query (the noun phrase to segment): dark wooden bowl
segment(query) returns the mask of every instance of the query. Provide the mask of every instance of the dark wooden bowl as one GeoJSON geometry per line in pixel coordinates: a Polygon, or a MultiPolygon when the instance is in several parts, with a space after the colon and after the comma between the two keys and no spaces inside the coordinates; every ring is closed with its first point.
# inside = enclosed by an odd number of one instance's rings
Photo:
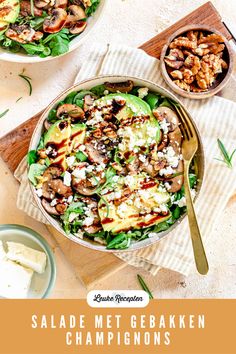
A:
{"type": "Polygon", "coordinates": [[[193,99],[204,99],[212,96],[222,90],[229,80],[233,69],[233,54],[229,43],[225,37],[218,31],[212,28],[206,26],[200,25],[190,25],[183,27],[177,31],[170,37],[165,45],[162,50],[160,59],[161,63],[161,69],[162,75],[165,81],[173,91],[182,96],[193,99]],[[223,52],[223,58],[228,65],[228,69],[217,75],[217,77],[213,85],[206,91],[196,93],[194,92],[189,92],[184,90],[180,88],[175,84],[170,76],[168,68],[163,58],[168,54],[170,44],[175,38],[180,36],[191,30],[200,30],[209,34],[212,33],[220,34],[224,39],[225,48],[223,52]]]}

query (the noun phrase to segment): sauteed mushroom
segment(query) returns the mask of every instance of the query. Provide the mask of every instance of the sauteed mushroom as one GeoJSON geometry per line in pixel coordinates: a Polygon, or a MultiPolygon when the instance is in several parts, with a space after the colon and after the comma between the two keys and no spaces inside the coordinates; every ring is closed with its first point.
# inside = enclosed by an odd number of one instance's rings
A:
{"type": "Polygon", "coordinates": [[[66,198],[67,198],[72,195],[73,195],[73,191],[72,191],[71,187],[65,185],[61,179],[53,179],[49,181],[48,180],[48,185],[51,190],[60,195],[66,198]]]}
{"type": "Polygon", "coordinates": [[[34,0],[34,3],[37,8],[42,9],[40,8],[45,8],[49,6],[51,2],[51,0],[34,0]]]}
{"type": "Polygon", "coordinates": [[[94,147],[96,146],[90,142],[91,143],[86,142],[88,143],[85,143],[86,151],[87,156],[88,154],[88,158],[91,162],[99,164],[105,163],[106,164],[109,160],[109,159],[106,154],[100,151],[99,151],[98,147],[94,147]]]}
{"type": "Polygon", "coordinates": [[[85,12],[81,6],[76,5],[72,5],[68,7],[68,13],[66,23],[67,26],[69,26],[77,21],[81,20],[86,18],[86,16],[85,12]]]}
{"type": "Polygon", "coordinates": [[[66,9],[68,4],[68,0],[56,0],[55,3],[54,8],[59,8],[66,9]]]}
{"type": "Polygon", "coordinates": [[[177,115],[173,110],[168,107],[162,106],[163,107],[159,107],[153,111],[154,116],[156,117],[158,121],[162,121],[164,118],[170,124],[168,128],[169,131],[172,131],[177,128],[180,122],[179,123],[179,119],[177,115]]]}
{"type": "Polygon", "coordinates": [[[175,170],[175,174],[181,174],[169,179],[168,178],[168,182],[171,186],[169,190],[167,191],[174,193],[180,190],[183,184],[184,180],[183,171],[184,171],[184,167],[183,160],[180,160],[178,166],[175,170]]]}
{"type": "Polygon", "coordinates": [[[62,169],[60,167],[56,166],[50,166],[44,171],[43,176],[44,178],[48,178],[49,181],[49,179],[58,178],[62,173],[62,169]]]}
{"type": "Polygon", "coordinates": [[[114,93],[118,91],[123,93],[127,93],[131,91],[132,90],[134,85],[133,82],[134,81],[128,80],[124,82],[111,83],[107,82],[104,83],[106,89],[110,91],[110,92],[114,92],[114,93]]]}
{"type": "Polygon", "coordinates": [[[170,146],[172,146],[176,154],[178,154],[180,153],[182,140],[182,135],[181,131],[179,127],[176,127],[172,132],[168,133],[169,143],[170,146]]]}
{"type": "Polygon", "coordinates": [[[83,119],[84,117],[84,111],[79,107],[75,105],[71,104],[64,104],[60,106],[59,107],[57,110],[57,117],[60,118],[63,116],[74,118],[78,118],[83,119]]]}
{"type": "MultiPolygon", "coordinates": [[[[30,1],[24,0],[20,2],[20,15],[25,16],[23,17],[31,16],[31,6],[30,1]]],[[[38,16],[38,17],[42,16],[43,11],[34,6],[33,8],[34,14],[34,16],[38,16]]]]}
{"type": "Polygon", "coordinates": [[[26,43],[36,41],[42,38],[43,37],[43,33],[39,31],[37,31],[37,32],[28,25],[19,25],[13,24],[5,33],[6,37],[7,37],[19,43],[26,44],[26,43]]]}
{"type": "Polygon", "coordinates": [[[73,34],[77,34],[82,33],[87,25],[87,22],[85,21],[77,21],[76,23],[71,25],[69,29],[70,33],[73,34]]]}
{"type": "Polygon", "coordinates": [[[43,27],[44,32],[51,33],[56,33],[60,31],[64,26],[66,22],[67,14],[67,13],[64,9],[60,8],[57,8],[52,10],[51,17],[44,20],[43,27]]]}
{"type": "Polygon", "coordinates": [[[43,198],[41,202],[42,204],[42,205],[47,212],[51,215],[57,215],[57,216],[59,215],[58,211],[57,211],[55,206],[51,206],[49,202],[45,199],[43,198]]]}

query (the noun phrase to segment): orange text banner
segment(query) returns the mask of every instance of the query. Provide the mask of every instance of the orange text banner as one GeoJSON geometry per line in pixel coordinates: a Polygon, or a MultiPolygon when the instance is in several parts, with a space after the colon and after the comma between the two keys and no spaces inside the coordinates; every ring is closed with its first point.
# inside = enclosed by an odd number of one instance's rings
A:
{"type": "Polygon", "coordinates": [[[236,346],[235,342],[236,332],[235,320],[236,316],[236,300],[152,300],[147,307],[138,309],[132,308],[128,309],[90,308],[84,300],[0,300],[0,354],[33,354],[98,353],[132,353],[139,354],[143,353],[200,354],[236,354],[236,346]]]}

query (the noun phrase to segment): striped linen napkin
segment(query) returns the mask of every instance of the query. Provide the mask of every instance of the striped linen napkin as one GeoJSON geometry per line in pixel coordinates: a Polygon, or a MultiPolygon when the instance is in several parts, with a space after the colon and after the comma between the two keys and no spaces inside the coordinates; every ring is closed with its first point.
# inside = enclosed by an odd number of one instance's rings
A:
{"type": "MultiPolygon", "coordinates": [[[[217,144],[217,138],[221,139],[230,151],[235,147],[236,135],[236,103],[216,96],[209,99],[199,100],[192,100],[180,98],[183,103],[191,113],[198,127],[203,143],[205,155],[205,173],[204,182],[198,199],[195,205],[198,220],[206,249],[210,253],[211,245],[217,241],[211,237],[211,228],[218,222],[222,222],[221,215],[229,199],[236,189],[236,168],[230,169],[221,162],[214,159],[221,156],[217,144]]],[[[166,87],[160,73],[158,60],[147,55],[141,50],[123,46],[112,45],[107,47],[103,47],[96,45],[86,59],[76,78],[76,83],[93,76],[102,75],[122,75],[135,76],[150,80],[166,87]]],[[[185,275],[189,274],[194,264],[194,260],[187,219],[178,227],[168,234],[168,236],[152,246],[140,250],[116,254],[116,256],[133,266],[143,268],[154,275],[162,268],[167,268],[176,271],[185,275]]],[[[42,222],[47,222],[35,204],[33,198],[29,198],[30,193],[26,173],[26,163],[24,159],[16,171],[15,176],[21,183],[18,196],[17,206],[29,215],[42,222]]],[[[236,88],[235,82],[233,84],[232,90],[236,88]]]]}

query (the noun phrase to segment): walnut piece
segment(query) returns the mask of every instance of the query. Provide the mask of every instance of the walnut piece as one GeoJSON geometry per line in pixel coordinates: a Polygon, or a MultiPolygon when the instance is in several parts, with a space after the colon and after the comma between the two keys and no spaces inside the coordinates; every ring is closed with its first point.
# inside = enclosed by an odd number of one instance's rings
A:
{"type": "Polygon", "coordinates": [[[189,85],[185,82],[182,80],[174,80],[173,82],[180,88],[184,90],[189,92],[190,90],[190,85],[189,85]]]}

